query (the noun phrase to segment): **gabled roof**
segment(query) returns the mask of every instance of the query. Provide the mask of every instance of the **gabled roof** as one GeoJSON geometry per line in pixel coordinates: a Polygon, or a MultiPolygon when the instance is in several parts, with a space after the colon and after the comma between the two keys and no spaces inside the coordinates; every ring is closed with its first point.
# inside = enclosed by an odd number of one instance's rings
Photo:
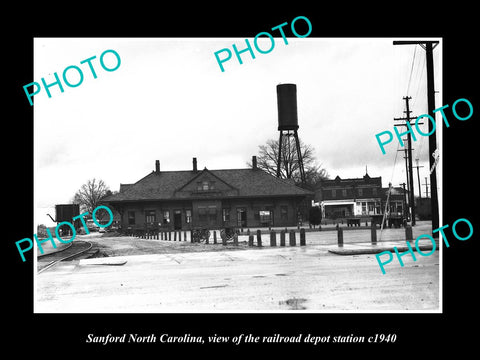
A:
{"type": "Polygon", "coordinates": [[[175,192],[180,191],[181,191],[186,188],[186,187],[192,183],[205,177],[206,174],[211,175],[211,178],[213,178],[221,182],[229,188],[232,189],[238,190],[233,186],[225,181],[224,179],[220,178],[211,171],[206,168],[204,170],[199,172],[184,184],[183,184],[175,190],[175,192]]]}
{"type": "Polygon", "coordinates": [[[228,186],[235,191],[227,191],[221,194],[217,193],[216,198],[235,197],[267,197],[290,196],[301,196],[314,195],[309,191],[301,188],[287,181],[275,177],[267,173],[260,169],[254,169],[250,168],[244,169],[209,170],[205,168],[203,171],[169,171],[153,172],[149,174],[135,183],[127,186],[122,186],[122,191],[105,198],[103,202],[114,202],[148,200],[168,200],[198,198],[205,198],[205,195],[196,197],[195,192],[179,195],[189,184],[204,175],[210,175],[228,186]]]}

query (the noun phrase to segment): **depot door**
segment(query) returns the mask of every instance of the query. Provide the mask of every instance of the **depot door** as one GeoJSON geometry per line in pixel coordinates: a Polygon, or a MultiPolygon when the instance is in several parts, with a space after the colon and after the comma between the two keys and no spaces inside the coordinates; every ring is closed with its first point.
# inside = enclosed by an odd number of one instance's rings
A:
{"type": "Polygon", "coordinates": [[[247,215],[246,208],[242,208],[237,208],[237,226],[242,228],[247,227],[247,215]]]}
{"type": "Polygon", "coordinates": [[[181,210],[175,210],[174,212],[174,216],[173,220],[174,224],[174,229],[177,230],[181,229],[182,227],[182,214],[181,210]]]}

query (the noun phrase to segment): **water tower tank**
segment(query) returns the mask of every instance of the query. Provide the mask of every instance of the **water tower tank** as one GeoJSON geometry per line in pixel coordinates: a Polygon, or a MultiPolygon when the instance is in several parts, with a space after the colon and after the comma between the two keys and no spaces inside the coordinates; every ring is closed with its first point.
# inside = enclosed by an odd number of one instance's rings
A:
{"type": "Polygon", "coordinates": [[[296,84],[278,84],[277,87],[278,118],[278,130],[296,130],[299,128],[298,124],[297,109],[296,84]]]}

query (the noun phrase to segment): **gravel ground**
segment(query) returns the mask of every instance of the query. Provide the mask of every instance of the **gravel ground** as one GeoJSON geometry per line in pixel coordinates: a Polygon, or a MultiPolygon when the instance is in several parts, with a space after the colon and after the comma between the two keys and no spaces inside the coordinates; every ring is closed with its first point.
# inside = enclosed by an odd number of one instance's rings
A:
{"type": "Polygon", "coordinates": [[[243,250],[248,249],[248,245],[247,241],[239,240],[239,245],[235,246],[230,243],[225,246],[222,245],[221,242],[216,244],[194,243],[182,241],[171,241],[147,239],[143,239],[127,236],[117,236],[111,237],[107,235],[102,237],[92,238],[88,240],[93,244],[93,248],[100,250],[95,256],[97,257],[108,256],[144,255],[151,254],[181,253],[192,252],[221,251],[224,250],[243,250]]]}

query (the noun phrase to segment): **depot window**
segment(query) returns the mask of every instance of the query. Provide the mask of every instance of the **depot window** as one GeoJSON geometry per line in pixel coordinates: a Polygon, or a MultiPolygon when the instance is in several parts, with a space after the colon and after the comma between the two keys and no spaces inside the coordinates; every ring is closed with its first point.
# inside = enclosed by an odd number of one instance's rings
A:
{"type": "Polygon", "coordinates": [[[128,211],[128,224],[131,225],[135,225],[135,211],[128,211]]]}
{"type": "Polygon", "coordinates": [[[263,224],[269,224],[271,221],[271,211],[267,210],[262,210],[264,211],[259,211],[260,221],[263,224]]]}
{"type": "Polygon", "coordinates": [[[163,224],[169,224],[170,222],[170,214],[169,210],[165,210],[164,212],[163,210],[163,224]]]}
{"type": "Polygon", "coordinates": [[[215,222],[217,217],[217,210],[216,206],[208,206],[208,217],[210,222],[215,222]]]}
{"type": "Polygon", "coordinates": [[[227,208],[223,208],[222,211],[222,218],[224,222],[229,222],[230,220],[230,209],[227,208]]]}
{"type": "Polygon", "coordinates": [[[146,210],[145,215],[146,219],[146,223],[155,223],[156,221],[156,215],[155,210],[146,210]]]}
{"type": "Polygon", "coordinates": [[[205,191],[214,190],[215,188],[215,183],[216,182],[212,181],[204,180],[206,181],[201,181],[197,182],[197,191],[205,191]]]}

